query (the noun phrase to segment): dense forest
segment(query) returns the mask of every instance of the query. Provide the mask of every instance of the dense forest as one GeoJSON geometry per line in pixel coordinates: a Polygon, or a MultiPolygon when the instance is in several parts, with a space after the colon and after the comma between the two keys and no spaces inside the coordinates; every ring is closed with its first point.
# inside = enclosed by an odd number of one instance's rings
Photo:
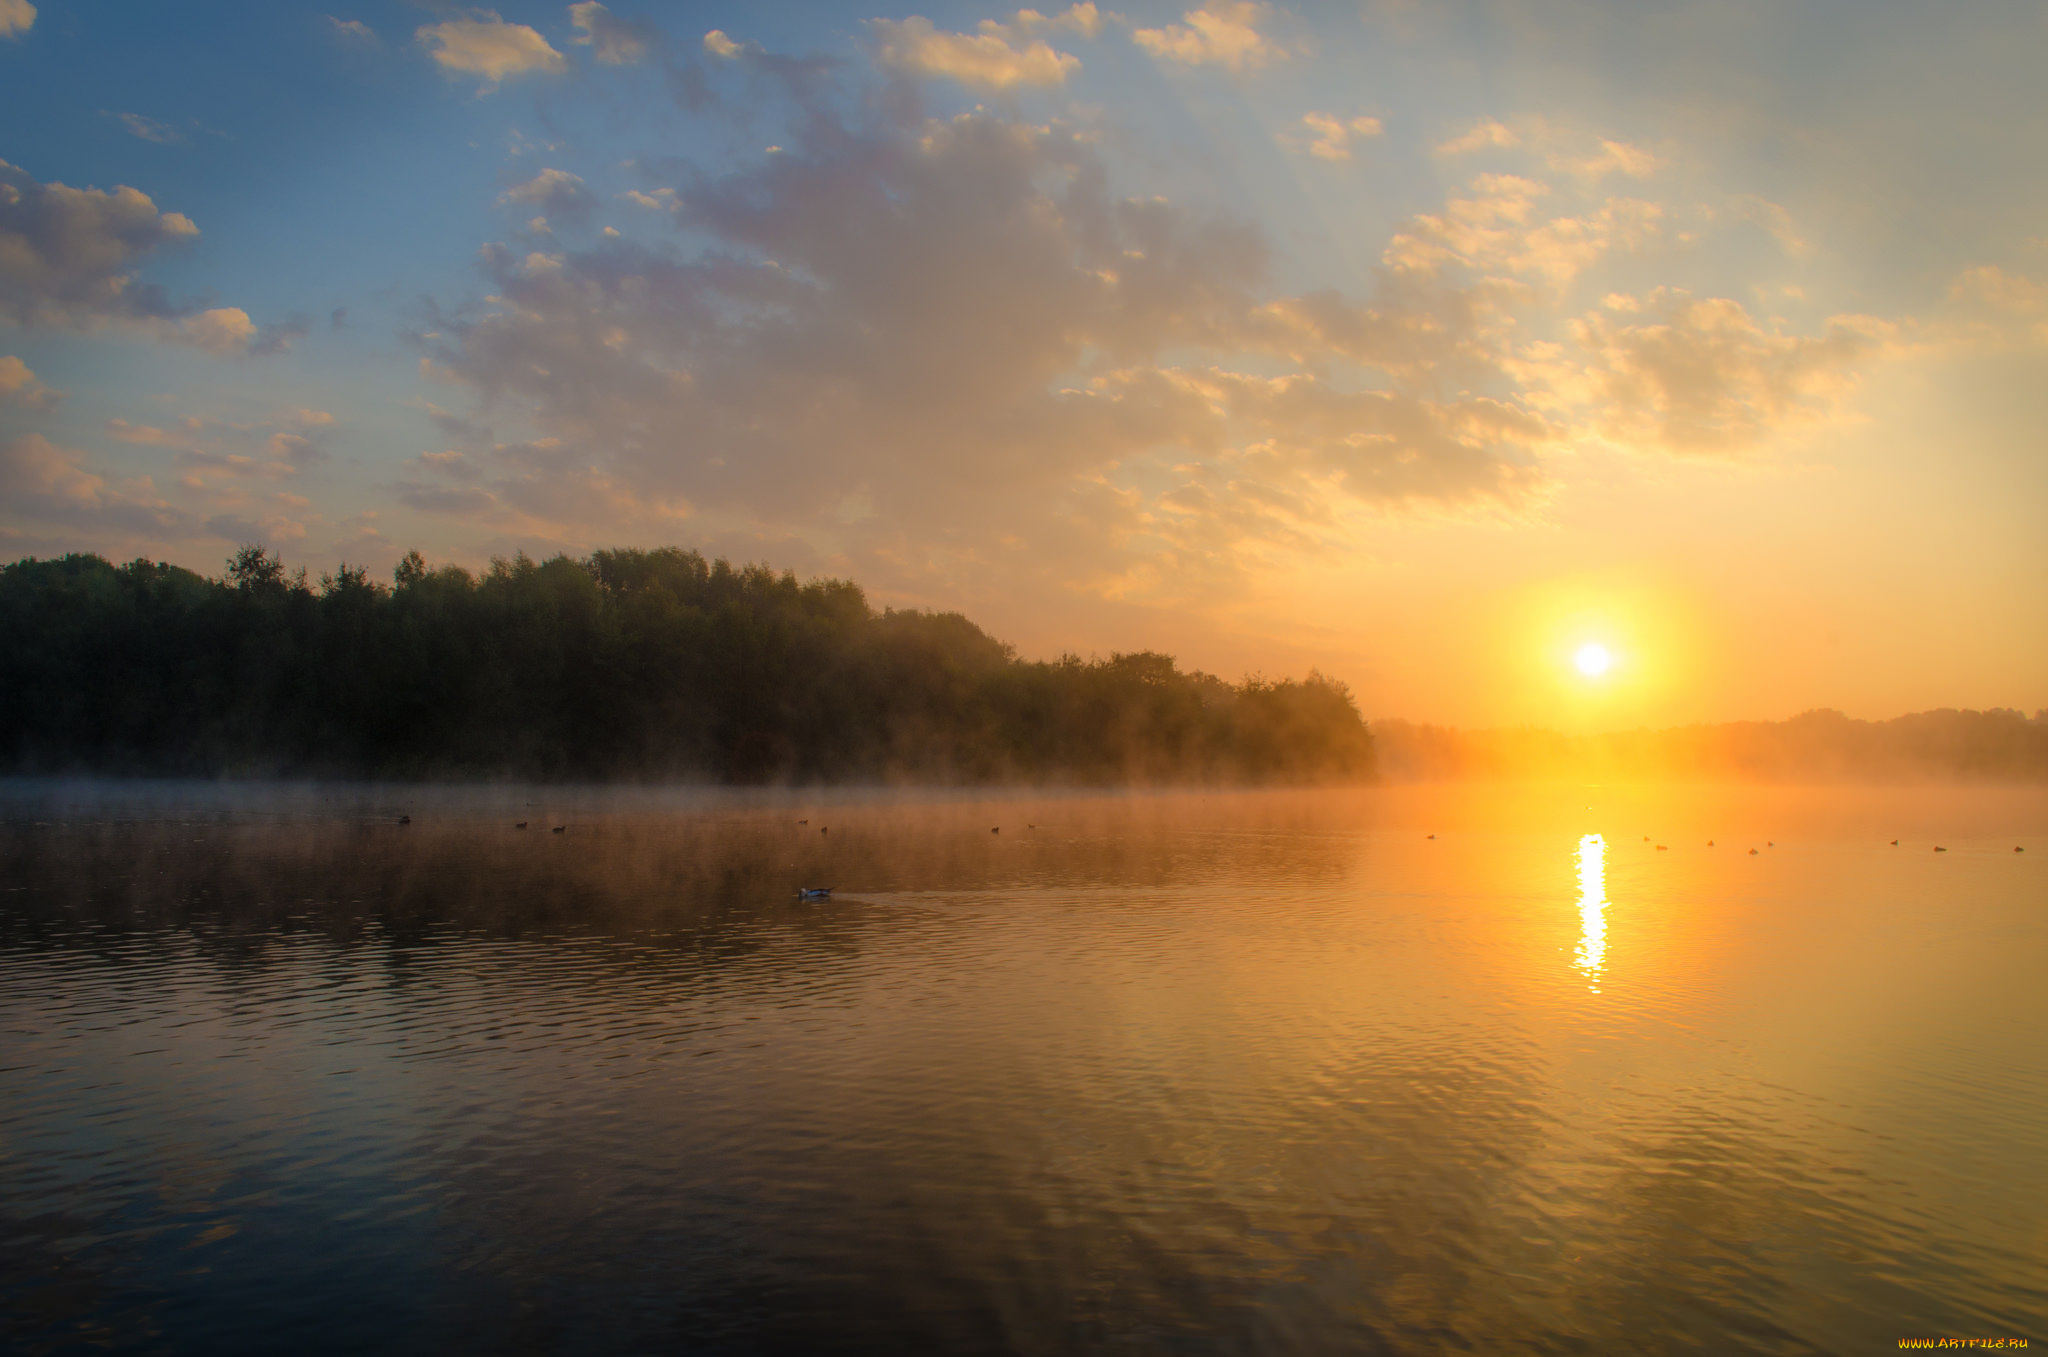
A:
{"type": "Polygon", "coordinates": [[[1540,729],[1463,731],[1391,720],[1374,722],[1375,746],[1382,772],[1396,780],[1454,780],[1476,778],[1690,779],[1783,782],[1871,781],[1876,782],[1972,781],[2048,783],[2048,710],[2029,717],[2011,708],[1985,711],[1941,709],[1879,721],[1858,720],[1834,710],[1814,710],[1781,722],[1740,722],[1574,736],[1540,729]]]}
{"type": "Polygon", "coordinates": [[[733,565],[679,549],[599,551],[586,558],[496,560],[481,576],[407,555],[388,586],[349,566],[312,584],[259,547],[239,550],[221,580],[142,559],[120,567],[92,554],[0,566],[0,766],[17,773],[583,779],[697,778],[739,782],[858,780],[1107,783],[1331,781],[1371,775],[1373,744],[1346,688],[1312,673],[1303,681],[1229,683],[1152,652],[1027,663],[960,614],[872,609],[856,584],[733,565]]]}

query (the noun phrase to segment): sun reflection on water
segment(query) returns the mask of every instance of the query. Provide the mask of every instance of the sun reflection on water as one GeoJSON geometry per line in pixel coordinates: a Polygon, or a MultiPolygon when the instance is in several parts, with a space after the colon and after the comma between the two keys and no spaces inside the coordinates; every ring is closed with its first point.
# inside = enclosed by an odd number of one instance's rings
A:
{"type": "Polygon", "coordinates": [[[1606,928],[1605,911],[1607,903],[1604,884],[1605,844],[1600,834],[1588,834],[1581,837],[1578,845],[1579,899],[1582,933],[1574,958],[1574,967],[1586,977],[1591,991],[1597,994],[1606,948],[1606,928]]]}

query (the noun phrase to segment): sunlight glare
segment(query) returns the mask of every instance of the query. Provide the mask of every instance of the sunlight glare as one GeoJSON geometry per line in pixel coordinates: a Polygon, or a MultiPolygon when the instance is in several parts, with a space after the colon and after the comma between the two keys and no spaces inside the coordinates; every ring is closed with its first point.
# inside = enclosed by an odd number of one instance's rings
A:
{"type": "Polygon", "coordinates": [[[1588,677],[1598,677],[1606,673],[1613,663],[1612,656],[1605,646],[1595,643],[1588,643],[1578,650],[1573,660],[1580,673],[1588,677]]]}
{"type": "Polygon", "coordinates": [[[1598,983],[1604,963],[1606,940],[1604,873],[1605,844],[1601,834],[1588,834],[1579,839],[1578,862],[1582,935],[1575,953],[1574,966],[1589,981],[1588,988],[1595,993],[1599,992],[1598,983]]]}

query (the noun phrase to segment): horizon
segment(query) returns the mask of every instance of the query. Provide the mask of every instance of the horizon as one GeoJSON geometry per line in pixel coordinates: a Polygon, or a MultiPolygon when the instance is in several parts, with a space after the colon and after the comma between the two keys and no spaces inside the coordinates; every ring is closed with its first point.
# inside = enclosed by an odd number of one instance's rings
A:
{"type": "Polygon", "coordinates": [[[1933,711],[2048,710],[2048,256],[2048,115],[2031,86],[2048,48],[2048,15],[2024,5],[1578,6],[1537,20],[1510,6],[1369,4],[1336,16],[1280,4],[735,8],[541,3],[443,11],[390,3],[124,14],[116,26],[60,0],[0,4],[0,554],[160,559],[214,577],[237,546],[259,542],[317,575],[349,561],[384,579],[413,547],[437,565],[665,542],[861,586],[874,606],[958,612],[1027,658],[1157,651],[1212,675],[1322,673],[1345,683],[1370,721],[1575,735],[1784,720],[1817,709],[1875,721],[1933,711]]]}

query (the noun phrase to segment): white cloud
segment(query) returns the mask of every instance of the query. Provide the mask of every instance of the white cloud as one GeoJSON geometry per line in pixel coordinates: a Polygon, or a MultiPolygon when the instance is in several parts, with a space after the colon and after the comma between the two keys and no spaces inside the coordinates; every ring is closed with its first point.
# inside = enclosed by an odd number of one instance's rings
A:
{"type": "Polygon", "coordinates": [[[1032,9],[1021,9],[1013,16],[1012,25],[1018,32],[1065,31],[1092,39],[1100,35],[1104,22],[1104,14],[1092,0],[1084,0],[1057,14],[1049,16],[1032,9]]]}
{"type": "Polygon", "coordinates": [[[665,187],[656,189],[650,193],[637,190],[626,190],[621,197],[637,206],[656,211],[672,211],[676,206],[676,195],[674,189],[665,187]]]}
{"type": "Polygon", "coordinates": [[[35,6],[27,0],[0,0],[0,37],[16,39],[30,30],[38,12],[35,6]]]}
{"type": "Polygon", "coordinates": [[[707,32],[703,40],[703,46],[709,52],[723,59],[734,59],[744,50],[743,45],[732,40],[721,30],[714,29],[707,32]]]}
{"type": "Polygon", "coordinates": [[[1302,124],[1314,135],[1307,148],[1312,156],[1335,162],[1350,160],[1353,141],[1378,137],[1384,132],[1380,119],[1368,116],[1357,116],[1347,120],[1335,115],[1311,112],[1303,115],[1302,124]]]}
{"type": "Polygon", "coordinates": [[[178,330],[185,340],[217,356],[234,356],[248,353],[258,336],[258,328],[245,311],[239,308],[213,308],[178,321],[178,330]]]}
{"type": "Polygon", "coordinates": [[[1288,53],[1259,32],[1256,26],[1268,16],[1269,7],[1253,0],[1210,0],[1201,8],[1183,13],[1184,22],[1155,29],[1139,29],[1133,32],[1133,41],[1156,57],[1189,65],[1216,64],[1238,72],[1283,59],[1288,53]]]}
{"type": "Polygon", "coordinates": [[[358,20],[343,20],[330,15],[327,18],[335,37],[345,42],[365,44],[374,44],[378,41],[375,32],[366,24],[358,20]]]}
{"type": "Polygon", "coordinates": [[[559,73],[567,68],[564,58],[536,30],[526,25],[505,22],[493,11],[474,11],[472,17],[418,27],[415,40],[429,51],[436,63],[449,73],[481,76],[490,88],[506,79],[527,72],[559,73]]]}
{"type": "Polygon", "coordinates": [[[544,214],[568,221],[581,221],[587,218],[596,204],[595,196],[586,188],[582,179],[574,174],[551,168],[545,168],[532,178],[505,191],[498,201],[499,206],[516,204],[540,209],[544,214]]]}
{"type": "Polygon", "coordinates": [[[10,355],[0,355],[0,406],[9,406],[26,411],[37,412],[50,410],[61,398],[63,394],[48,388],[20,358],[10,355]]]}
{"type": "Polygon", "coordinates": [[[643,25],[619,20],[598,0],[583,0],[569,7],[572,24],[582,32],[575,40],[577,44],[592,47],[595,58],[601,65],[633,65],[645,58],[650,47],[650,32],[643,25]]]}
{"type": "Polygon", "coordinates": [[[870,22],[877,36],[877,59],[885,66],[913,74],[949,78],[972,87],[1001,90],[1020,85],[1048,86],[1063,83],[1081,64],[1073,55],[1058,52],[1043,40],[1025,36],[1034,21],[1045,22],[1040,15],[1026,9],[1016,17],[1020,21],[1009,26],[992,20],[984,21],[975,35],[937,30],[929,20],[915,15],[901,21],[878,19],[870,22]]]}

